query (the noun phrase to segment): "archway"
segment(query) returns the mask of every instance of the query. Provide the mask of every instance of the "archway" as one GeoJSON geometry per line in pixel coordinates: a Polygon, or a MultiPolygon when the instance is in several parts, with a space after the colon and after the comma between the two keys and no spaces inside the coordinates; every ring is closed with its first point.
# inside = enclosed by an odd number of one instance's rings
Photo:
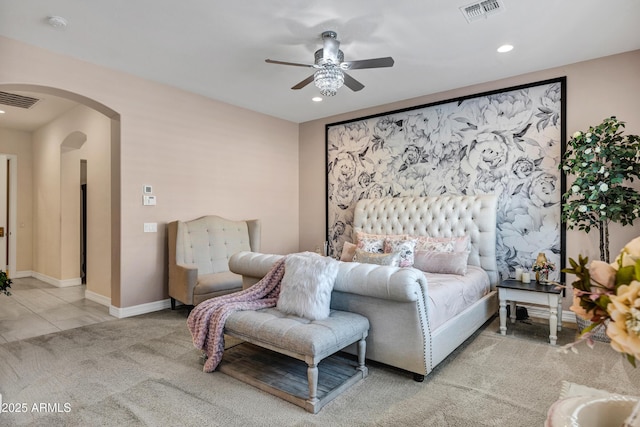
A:
{"type": "Polygon", "coordinates": [[[61,89],[45,86],[30,84],[0,84],[0,91],[20,91],[52,95],[58,97],[68,99],[96,111],[107,117],[110,122],[109,152],[110,158],[110,217],[111,231],[110,235],[111,243],[111,260],[110,264],[111,278],[111,285],[110,306],[120,307],[120,190],[120,115],[112,109],[94,100],[72,92],[61,89]]]}

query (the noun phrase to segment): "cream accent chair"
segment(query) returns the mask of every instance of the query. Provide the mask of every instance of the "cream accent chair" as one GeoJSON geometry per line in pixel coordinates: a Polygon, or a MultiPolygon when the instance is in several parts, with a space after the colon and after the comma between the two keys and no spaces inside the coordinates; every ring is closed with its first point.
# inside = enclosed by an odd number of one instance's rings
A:
{"type": "Polygon", "coordinates": [[[229,258],[234,254],[241,251],[256,252],[260,250],[261,220],[233,221],[214,215],[210,215],[189,221],[175,221],[168,224],[169,276],[169,295],[171,299],[171,308],[175,310],[176,300],[186,305],[194,306],[208,299],[242,290],[242,277],[229,271],[229,258]]]}

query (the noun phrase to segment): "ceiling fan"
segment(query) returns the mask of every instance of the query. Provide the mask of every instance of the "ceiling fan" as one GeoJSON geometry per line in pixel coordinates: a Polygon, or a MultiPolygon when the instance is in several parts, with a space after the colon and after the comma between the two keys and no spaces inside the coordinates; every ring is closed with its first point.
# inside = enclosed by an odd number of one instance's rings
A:
{"type": "Polygon", "coordinates": [[[325,96],[334,96],[342,85],[345,85],[354,91],[358,91],[364,88],[364,85],[345,72],[347,70],[390,67],[394,64],[393,58],[388,57],[351,61],[344,61],[344,54],[339,48],[340,43],[337,39],[337,34],[333,31],[326,31],[322,33],[323,47],[315,52],[315,60],[314,64],[304,64],[266,59],[266,63],[315,68],[316,72],[291,88],[295,90],[301,89],[313,81],[320,90],[321,94],[325,96]]]}

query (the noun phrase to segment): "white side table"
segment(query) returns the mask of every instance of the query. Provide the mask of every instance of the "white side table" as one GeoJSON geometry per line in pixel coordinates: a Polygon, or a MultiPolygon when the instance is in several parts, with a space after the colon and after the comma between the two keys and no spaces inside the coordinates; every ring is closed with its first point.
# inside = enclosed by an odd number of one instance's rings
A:
{"type": "Polygon", "coordinates": [[[551,345],[556,345],[557,337],[557,331],[561,331],[561,320],[559,323],[558,318],[562,319],[562,288],[552,284],[542,284],[534,282],[528,283],[524,283],[517,280],[510,279],[502,281],[498,286],[500,326],[500,333],[505,336],[507,330],[506,323],[507,312],[506,307],[507,300],[510,302],[510,315],[511,323],[515,323],[516,317],[516,302],[523,302],[532,304],[543,305],[549,307],[550,314],[549,321],[550,333],[549,338],[551,345]]]}

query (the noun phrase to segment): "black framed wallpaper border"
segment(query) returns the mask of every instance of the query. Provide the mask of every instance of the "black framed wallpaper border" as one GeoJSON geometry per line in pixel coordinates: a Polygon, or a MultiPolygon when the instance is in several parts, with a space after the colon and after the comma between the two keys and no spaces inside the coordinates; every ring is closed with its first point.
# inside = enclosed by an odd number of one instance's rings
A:
{"type": "Polygon", "coordinates": [[[503,277],[511,277],[516,267],[531,268],[539,251],[559,267],[549,277],[553,280],[559,280],[565,257],[565,228],[561,218],[561,195],[565,192],[566,180],[559,166],[566,144],[566,77],[551,79],[442,101],[326,125],[326,210],[328,255],[339,256],[345,241],[352,241],[353,212],[357,201],[366,198],[418,196],[434,196],[444,194],[496,194],[498,198],[497,227],[497,249],[498,267],[503,277]]]}

